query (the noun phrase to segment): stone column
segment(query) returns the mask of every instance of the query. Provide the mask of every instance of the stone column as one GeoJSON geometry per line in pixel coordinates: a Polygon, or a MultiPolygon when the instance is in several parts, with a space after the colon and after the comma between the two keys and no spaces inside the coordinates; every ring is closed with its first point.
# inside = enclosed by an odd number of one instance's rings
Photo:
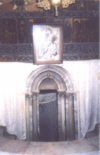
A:
{"type": "Polygon", "coordinates": [[[75,134],[75,140],[79,139],[78,138],[78,133],[79,135],[78,129],[79,123],[78,119],[79,121],[79,107],[78,103],[79,105],[78,100],[78,94],[77,96],[78,92],[74,92],[74,122],[75,126],[74,124],[75,134]]]}
{"type": "Polygon", "coordinates": [[[66,97],[65,96],[65,92],[59,92],[58,95],[58,121],[59,135],[59,139],[60,141],[65,140],[66,140],[65,131],[65,101],[66,97]]]}
{"type": "Polygon", "coordinates": [[[74,93],[68,93],[67,96],[68,96],[69,110],[69,140],[74,140],[75,138],[75,130],[74,117],[74,93]]]}
{"type": "Polygon", "coordinates": [[[38,130],[39,126],[38,128],[39,124],[39,120],[38,115],[39,117],[39,111],[38,113],[39,110],[38,105],[39,107],[38,96],[39,93],[35,92],[37,93],[33,93],[32,95],[33,101],[33,111],[32,109],[33,117],[33,139],[34,141],[38,141],[38,136],[39,132],[38,134],[38,130]]]}
{"type": "Polygon", "coordinates": [[[32,126],[32,124],[31,126],[32,122],[32,95],[30,94],[31,95],[27,94],[25,97],[26,105],[26,140],[31,141],[32,139],[32,129],[33,131],[32,126]]]}
{"type": "Polygon", "coordinates": [[[61,141],[61,109],[60,111],[61,107],[61,102],[60,93],[58,93],[58,129],[59,137],[59,141],[61,141]]]}
{"type": "Polygon", "coordinates": [[[66,97],[65,110],[65,129],[66,139],[68,142],[70,138],[68,137],[70,137],[69,134],[69,104],[67,96],[67,95],[66,93],[66,97]]]}

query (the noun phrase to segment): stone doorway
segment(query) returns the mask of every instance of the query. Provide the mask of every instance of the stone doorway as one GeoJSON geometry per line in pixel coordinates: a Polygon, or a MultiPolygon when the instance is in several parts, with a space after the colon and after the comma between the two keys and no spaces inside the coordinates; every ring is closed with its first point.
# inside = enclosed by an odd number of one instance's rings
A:
{"type": "Polygon", "coordinates": [[[53,65],[47,65],[49,66],[44,66],[32,72],[29,76],[27,80],[26,87],[26,137],[27,135],[26,139],[31,141],[40,141],[40,128],[39,106],[39,95],[42,89],[42,91],[44,91],[49,90],[47,91],[53,90],[51,91],[56,91],[58,95],[57,96],[58,110],[57,114],[58,126],[58,138],[57,140],[61,141],[72,140],[77,139],[78,131],[78,127],[77,121],[78,123],[77,113],[76,98],[76,93],[75,93],[73,84],[70,76],[66,71],[66,70],[61,67],[53,65]]]}

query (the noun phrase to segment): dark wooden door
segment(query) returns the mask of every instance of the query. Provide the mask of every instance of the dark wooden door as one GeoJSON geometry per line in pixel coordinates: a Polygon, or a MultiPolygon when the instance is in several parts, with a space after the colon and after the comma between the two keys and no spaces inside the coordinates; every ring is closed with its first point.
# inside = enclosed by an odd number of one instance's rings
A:
{"type": "Polygon", "coordinates": [[[58,133],[58,112],[57,99],[57,95],[56,91],[42,91],[39,96],[39,120],[40,130],[39,141],[48,141],[46,142],[50,141],[48,142],[53,141],[57,141],[59,140],[58,133]]]}

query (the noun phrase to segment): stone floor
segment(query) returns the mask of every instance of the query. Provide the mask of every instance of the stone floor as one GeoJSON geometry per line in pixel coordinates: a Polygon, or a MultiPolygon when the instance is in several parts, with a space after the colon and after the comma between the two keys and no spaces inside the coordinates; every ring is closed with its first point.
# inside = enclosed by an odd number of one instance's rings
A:
{"type": "Polygon", "coordinates": [[[16,140],[10,140],[1,136],[0,139],[0,155],[11,155],[24,154],[44,155],[69,155],[67,154],[73,155],[71,154],[78,155],[99,155],[100,153],[98,150],[99,150],[99,139],[98,137],[94,137],[86,139],[82,139],[68,142],[69,141],[59,142],[32,142],[16,140]]]}

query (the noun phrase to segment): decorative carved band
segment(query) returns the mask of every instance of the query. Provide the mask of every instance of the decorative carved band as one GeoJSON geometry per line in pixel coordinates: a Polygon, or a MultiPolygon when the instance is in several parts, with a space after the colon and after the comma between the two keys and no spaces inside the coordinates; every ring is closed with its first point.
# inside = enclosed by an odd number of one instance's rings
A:
{"type": "Polygon", "coordinates": [[[99,44],[97,43],[75,43],[73,44],[64,44],[63,49],[64,47],[63,52],[63,59],[66,60],[85,60],[94,59],[98,59],[99,57],[99,44]]]}
{"type": "MultiPolygon", "coordinates": [[[[75,43],[71,44],[63,44],[63,60],[84,60],[95,59],[99,59],[99,44],[97,43],[75,43]]],[[[8,44],[6,45],[0,45],[0,61],[3,62],[28,62],[33,63],[33,58],[32,45],[30,44],[8,44]]]]}
{"type": "MultiPolygon", "coordinates": [[[[0,18],[39,18],[50,17],[54,17],[54,12],[48,11],[31,11],[33,12],[29,11],[25,11],[21,12],[15,11],[6,11],[8,12],[4,11],[0,11],[0,18]]],[[[91,10],[87,11],[83,11],[84,10],[80,11],[65,11],[67,12],[63,11],[59,12],[58,18],[59,17],[99,17],[99,11],[91,10]]]]}

